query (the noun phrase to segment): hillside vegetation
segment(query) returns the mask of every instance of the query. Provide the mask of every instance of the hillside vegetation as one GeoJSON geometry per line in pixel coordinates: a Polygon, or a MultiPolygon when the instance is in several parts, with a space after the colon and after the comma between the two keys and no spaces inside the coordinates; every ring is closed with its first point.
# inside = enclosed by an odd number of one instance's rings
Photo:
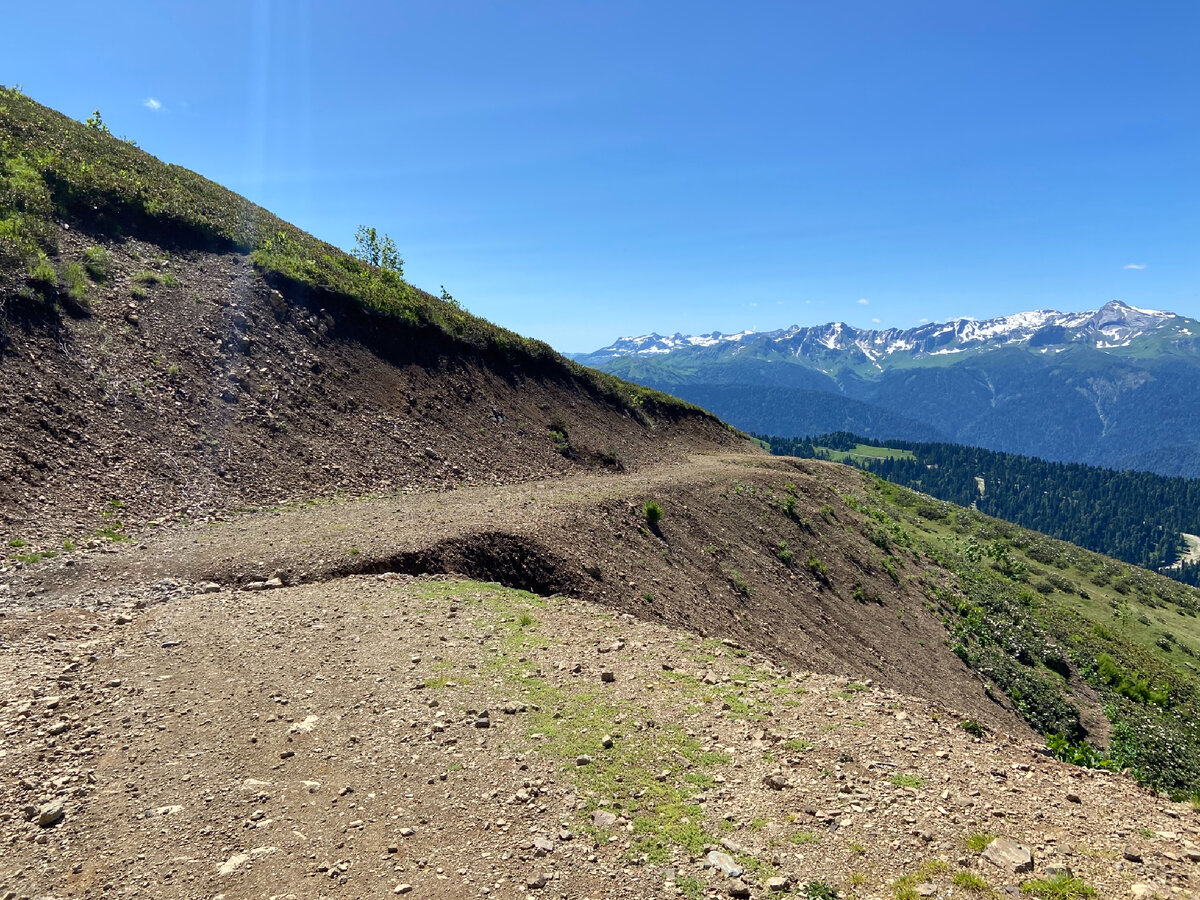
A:
{"type": "MultiPolygon", "coordinates": [[[[758,435],[776,454],[806,458],[824,458],[856,465],[891,481],[963,506],[971,506],[991,515],[1148,569],[1159,570],[1175,562],[1184,546],[1182,533],[1196,533],[1200,527],[1200,480],[1166,477],[1147,472],[1119,471],[1080,464],[1060,463],[950,443],[920,443],[896,440],[872,441],[844,431],[813,438],[786,438],[758,435]]],[[[1183,581],[1194,575],[1194,565],[1164,572],[1183,581]]]]}

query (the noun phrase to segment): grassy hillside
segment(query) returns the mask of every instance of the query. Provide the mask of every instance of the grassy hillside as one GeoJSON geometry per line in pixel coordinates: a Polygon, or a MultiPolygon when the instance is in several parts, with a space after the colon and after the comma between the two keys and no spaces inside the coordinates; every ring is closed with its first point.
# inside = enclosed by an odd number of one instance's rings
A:
{"type": "Polygon", "coordinates": [[[59,220],[98,236],[143,238],[167,247],[250,253],[257,269],[269,282],[348,299],[391,321],[394,327],[431,327],[477,347],[487,347],[515,360],[532,360],[561,367],[563,375],[583,380],[640,417],[658,408],[698,409],[669,396],[587,368],[564,358],[543,342],[528,339],[467,313],[455,301],[438,298],[406,282],[398,272],[374,267],[308,234],[197,173],[161,161],[126,140],[112,136],[97,117],[84,124],[38,104],[15,89],[0,87],[0,298],[59,301],[74,313],[86,314],[85,272],[90,260],[59,257],[59,220]]]}
{"type": "Polygon", "coordinates": [[[995,689],[1006,694],[1026,721],[1049,738],[1061,757],[1087,764],[1130,769],[1141,780],[1176,795],[1196,793],[1200,783],[1200,593],[1170,580],[994,518],[945,503],[867,474],[863,490],[843,499],[873,521],[869,538],[878,547],[885,567],[892,558],[912,557],[928,564],[921,578],[929,610],[943,619],[955,653],[995,689]],[[1105,752],[1103,736],[1088,733],[1072,697],[1092,691],[1099,695],[1111,732],[1105,752]],[[937,578],[939,570],[950,575],[948,581],[937,578]]]}

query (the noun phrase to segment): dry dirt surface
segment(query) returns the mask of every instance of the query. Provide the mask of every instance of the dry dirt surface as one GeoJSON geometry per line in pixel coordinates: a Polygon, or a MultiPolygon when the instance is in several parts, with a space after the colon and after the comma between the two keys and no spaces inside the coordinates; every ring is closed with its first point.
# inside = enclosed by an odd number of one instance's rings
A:
{"type": "Polygon", "coordinates": [[[1066,884],[1102,897],[1195,896],[1200,820],[1191,808],[1149,795],[1127,778],[1060,765],[1026,740],[990,731],[973,738],[954,711],[870,683],[786,668],[735,644],[641,621],[593,603],[475,582],[384,574],[257,591],[181,582],[93,589],[73,607],[10,610],[0,621],[0,848],[0,897],[300,898],[802,896],[815,883],[848,898],[1004,896],[1086,896],[1038,891],[1066,884]],[[1003,864],[991,863],[993,836],[1016,844],[1003,864]]]}
{"type": "Polygon", "coordinates": [[[201,524],[147,529],[134,540],[0,570],[0,898],[31,897],[607,897],[796,896],[884,898],[1002,896],[1196,897],[1200,819],[1191,806],[1153,796],[1127,778],[1058,764],[946,649],[943,626],[923,609],[914,580],[874,574],[852,510],[840,498],[864,486],[861,473],[829,464],[718,454],[631,472],[263,509],[201,524]],[[829,562],[823,579],[778,559],[779,540],[829,562]],[[822,509],[828,528],[783,513],[776,502],[786,481],[806,512],[822,509]],[[645,497],[660,498],[665,516],[651,529],[640,509],[645,497]],[[868,604],[847,597],[853,583],[875,596],[868,604]]]}

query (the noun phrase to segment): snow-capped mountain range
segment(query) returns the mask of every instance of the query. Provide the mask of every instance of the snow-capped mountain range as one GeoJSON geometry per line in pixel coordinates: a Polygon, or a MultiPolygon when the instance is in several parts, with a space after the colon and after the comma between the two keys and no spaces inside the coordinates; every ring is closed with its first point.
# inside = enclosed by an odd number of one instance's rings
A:
{"type": "Polygon", "coordinates": [[[715,350],[721,357],[750,349],[788,353],[793,355],[824,356],[830,351],[861,355],[880,368],[880,361],[898,354],[913,357],[946,355],[1023,343],[1050,352],[1087,341],[1100,350],[1129,346],[1140,337],[1167,332],[1185,338],[1193,336],[1195,322],[1170,312],[1138,308],[1114,299],[1097,310],[1065,313],[1054,310],[1036,310],[985,320],[962,318],[948,322],[926,324],[909,329],[866,330],[840,323],[780,329],[766,332],[745,331],[734,334],[713,333],[695,336],[678,333],[667,336],[656,334],[624,337],[599,350],[575,357],[585,364],[600,365],[622,357],[655,357],[687,350],[715,350]]]}
{"type": "Polygon", "coordinates": [[[732,334],[625,337],[598,351],[575,357],[581,362],[697,403],[746,431],[792,437],[846,430],[872,438],[948,441],[1049,458],[1200,478],[1200,322],[1169,312],[1140,308],[1115,300],[1093,311],[1035,310],[986,320],[960,319],[905,329],[865,330],[841,323],[732,334]]]}

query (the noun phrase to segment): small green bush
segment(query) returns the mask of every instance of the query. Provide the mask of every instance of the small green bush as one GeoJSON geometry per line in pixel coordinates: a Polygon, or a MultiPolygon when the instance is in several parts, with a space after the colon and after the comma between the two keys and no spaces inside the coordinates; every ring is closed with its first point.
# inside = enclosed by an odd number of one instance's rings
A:
{"type": "Polygon", "coordinates": [[[647,499],[643,505],[642,509],[642,513],[647,524],[652,529],[656,528],[663,517],[664,513],[663,508],[659,502],[652,499],[647,499]]]}
{"type": "Polygon", "coordinates": [[[985,727],[977,721],[968,719],[960,722],[960,728],[974,737],[981,738],[985,735],[985,727]]]}
{"type": "Polygon", "coordinates": [[[785,540],[781,540],[777,546],[776,553],[778,559],[786,566],[791,566],[794,560],[794,551],[791,550],[785,540]]]}
{"type": "Polygon", "coordinates": [[[821,561],[814,556],[810,556],[807,565],[808,570],[820,581],[827,584],[829,583],[829,575],[827,566],[821,561]]]}
{"type": "Polygon", "coordinates": [[[70,300],[79,306],[87,308],[90,285],[83,266],[79,262],[71,261],[62,266],[61,278],[63,291],[70,300]]]}
{"type": "Polygon", "coordinates": [[[812,881],[805,884],[803,889],[805,897],[809,900],[839,900],[839,895],[836,889],[828,883],[823,881],[812,881]]]}
{"type": "Polygon", "coordinates": [[[59,283],[58,274],[49,260],[42,258],[30,269],[27,280],[32,285],[41,289],[56,289],[59,283]]]}
{"type": "Polygon", "coordinates": [[[104,282],[111,276],[112,268],[112,257],[108,250],[100,246],[91,246],[84,251],[84,266],[89,276],[97,282],[104,282]]]}

